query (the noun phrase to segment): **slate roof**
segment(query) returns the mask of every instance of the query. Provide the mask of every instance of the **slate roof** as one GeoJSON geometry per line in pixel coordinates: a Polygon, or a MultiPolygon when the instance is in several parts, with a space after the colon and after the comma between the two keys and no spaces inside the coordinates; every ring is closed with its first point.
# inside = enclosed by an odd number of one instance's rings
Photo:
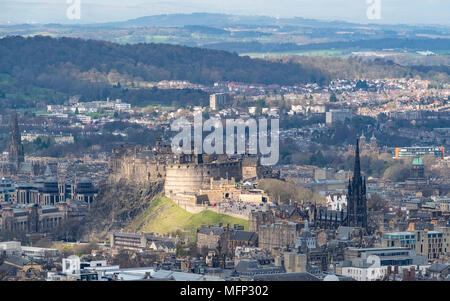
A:
{"type": "Polygon", "coordinates": [[[232,231],[232,232],[230,236],[230,240],[245,241],[256,241],[258,237],[258,235],[254,232],[245,231],[241,230],[232,231]]]}
{"type": "Polygon", "coordinates": [[[354,231],[355,229],[354,227],[340,226],[337,231],[336,239],[337,238],[339,240],[345,240],[349,239],[351,235],[354,231]]]}
{"type": "Polygon", "coordinates": [[[263,274],[255,275],[253,278],[254,281],[320,281],[320,279],[313,275],[309,273],[303,272],[299,272],[295,273],[287,273],[267,274],[263,274]]]}
{"type": "Polygon", "coordinates": [[[6,256],[8,257],[4,258],[3,262],[0,266],[0,273],[7,273],[18,270],[29,262],[30,261],[22,258],[23,257],[13,256],[6,256]]]}
{"type": "Polygon", "coordinates": [[[446,264],[436,263],[438,262],[434,263],[428,268],[428,271],[435,273],[440,273],[444,271],[444,270],[449,268],[450,265],[446,264]]]}
{"type": "Polygon", "coordinates": [[[176,246],[173,242],[169,241],[156,241],[154,242],[157,247],[161,247],[171,249],[175,249],[176,247],[176,246]]]}
{"type": "Polygon", "coordinates": [[[277,274],[283,271],[283,268],[278,266],[263,266],[259,265],[257,260],[251,259],[241,259],[237,265],[236,266],[235,270],[240,274],[246,275],[267,274],[275,273],[277,274]]]}
{"type": "Polygon", "coordinates": [[[212,231],[214,235],[221,235],[223,233],[224,229],[221,227],[213,226],[207,227],[209,226],[204,226],[199,229],[198,228],[198,233],[209,235],[212,231]]]}

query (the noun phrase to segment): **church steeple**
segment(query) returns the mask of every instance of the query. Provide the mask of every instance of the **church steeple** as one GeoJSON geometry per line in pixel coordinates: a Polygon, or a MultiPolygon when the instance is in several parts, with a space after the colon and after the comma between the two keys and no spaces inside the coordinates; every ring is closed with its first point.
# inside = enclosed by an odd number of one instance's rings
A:
{"type": "Polygon", "coordinates": [[[354,179],[358,179],[361,177],[360,162],[360,158],[359,143],[359,139],[357,139],[356,142],[355,160],[354,169],[354,179]]]}
{"type": "Polygon", "coordinates": [[[19,130],[17,113],[18,112],[14,111],[11,122],[11,132],[9,148],[8,150],[9,154],[9,160],[13,165],[16,170],[20,167],[20,163],[24,162],[24,151],[23,146],[21,142],[21,135],[19,130]]]}
{"type": "Polygon", "coordinates": [[[360,159],[359,142],[358,138],[356,142],[355,156],[355,160],[353,178],[351,182],[349,181],[348,191],[347,196],[347,219],[346,223],[348,226],[355,227],[367,228],[367,219],[366,196],[366,181],[362,179],[361,172],[360,159]]]}

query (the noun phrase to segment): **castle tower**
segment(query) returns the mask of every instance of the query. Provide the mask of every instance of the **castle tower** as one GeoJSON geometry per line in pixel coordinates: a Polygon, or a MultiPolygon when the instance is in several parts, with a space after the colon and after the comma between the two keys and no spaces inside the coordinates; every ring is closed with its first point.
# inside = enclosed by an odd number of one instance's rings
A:
{"type": "Polygon", "coordinates": [[[359,139],[359,140],[361,147],[361,148],[365,148],[366,144],[366,138],[364,134],[364,133],[363,131],[359,139]]]}
{"type": "Polygon", "coordinates": [[[366,184],[366,180],[362,178],[361,173],[360,167],[359,144],[359,139],[356,143],[355,159],[354,172],[353,177],[351,182],[349,179],[347,198],[347,226],[356,227],[367,228],[367,213],[366,184]]]}
{"type": "Polygon", "coordinates": [[[13,117],[11,123],[11,131],[10,142],[8,152],[9,150],[9,162],[12,163],[16,171],[19,169],[21,163],[24,162],[24,151],[23,146],[21,142],[21,135],[19,130],[17,112],[14,112],[13,117]]]}
{"type": "Polygon", "coordinates": [[[370,137],[370,144],[372,148],[375,148],[377,145],[377,141],[375,136],[373,132],[371,139],[370,137]]]}
{"type": "Polygon", "coordinates": [[[415,157],[412,163],[411,173],[411,177],[409,178],[416,179],[423,179],[425,178],[424,171],[424,167],[422,158],[419,157],[415,157]]]}

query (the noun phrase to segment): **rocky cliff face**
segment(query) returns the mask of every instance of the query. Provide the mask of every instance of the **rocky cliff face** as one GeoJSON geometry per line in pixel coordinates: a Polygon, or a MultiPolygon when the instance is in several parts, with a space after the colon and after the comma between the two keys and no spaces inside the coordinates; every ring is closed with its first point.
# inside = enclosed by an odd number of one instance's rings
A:
{"type": "Polygon", "coordinates": [[[101,240],[106,239],[109,231],[114,230],[120,230],[133,220],[137,216],[146,210],[155,196],[159,195],[163,189],[163,183],[162,181],[139,184],[122,180],[114,184],[107,184],[100,187],[98,197],[92,204],[88,214],[80,221],[69,221],[66,225],[62,225],[56,234],[60,239],[65,238],[88,240],[101,240]]]}

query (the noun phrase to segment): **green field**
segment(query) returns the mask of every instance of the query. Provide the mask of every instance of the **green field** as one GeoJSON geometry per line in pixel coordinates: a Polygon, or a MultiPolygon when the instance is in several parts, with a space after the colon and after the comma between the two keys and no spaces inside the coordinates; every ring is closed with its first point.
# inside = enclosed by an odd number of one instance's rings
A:
{"type": "Polygon", "coordinates": [[[105,117],[110,116],[108,117],[113,117],[114,115],[110,113],[93,112],[92,113],[88,113],[84,115],[89,116],[93,118],[98,118],[105,117]]]}
{"type": "Polygon", "coordinates": [[[350,54],[352,52],[349,50],[343,50],[327,49],[322,50],[299,51],[277,52],[255,53],[243,53],[239,55],[244,56],[248,56],[251,58],[272,58],[288,56],[296,55],[297,56],[317,56],[336,57],[345,56],[350,54]]]}
{"type": "Polygon", "coordinates": [[[242,225],[247,231],[248,227],[248,221],[207,210],[196,214],[190,213],[175,204],[173,201],[166,197],[161,197],[152,202],[145,212],[144,212],[132,221],[127,230],[139,232],[153,232],[161,234],[173,233],[179,230],[188,235],[194,240],[196,231],[202,225],[216,225],[220,223],[233,225],[236,224],[242,225]]]}

